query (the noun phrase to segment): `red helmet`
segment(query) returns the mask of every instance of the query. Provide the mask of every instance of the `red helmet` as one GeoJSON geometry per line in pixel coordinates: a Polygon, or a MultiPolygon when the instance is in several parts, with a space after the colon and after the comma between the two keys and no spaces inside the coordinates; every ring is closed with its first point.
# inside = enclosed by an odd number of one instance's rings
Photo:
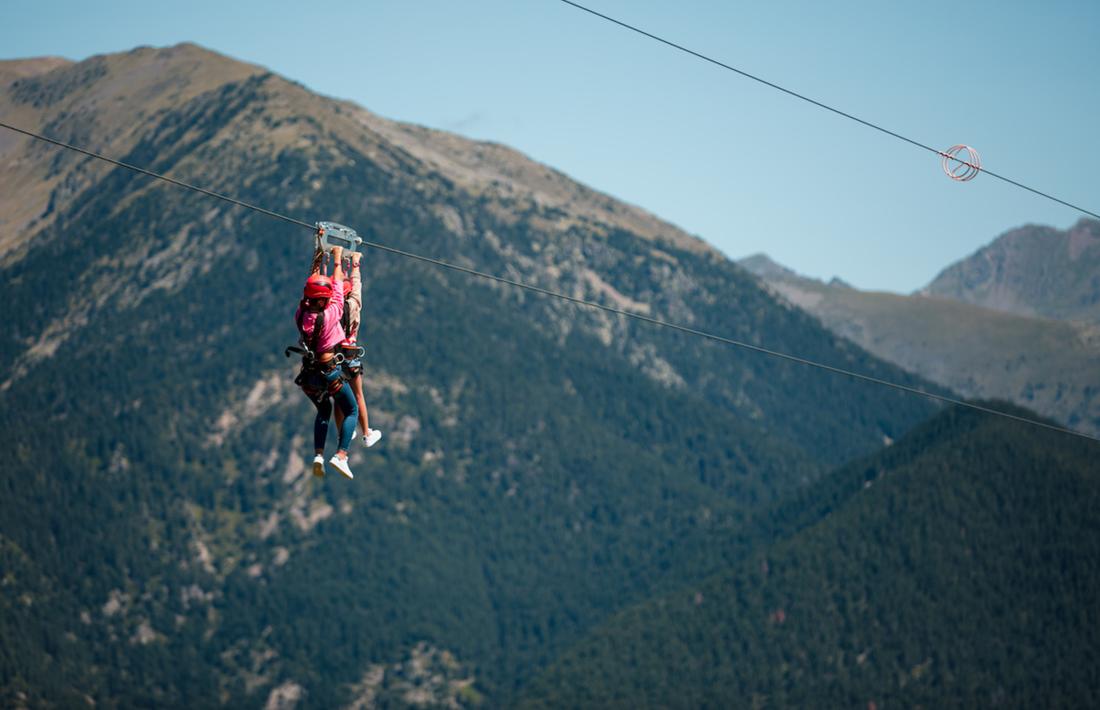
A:
{"type": "Polygon", "coordinates": [[[330,278],[321,274],[313,274],[306,281],[303,294],[306,299],[331,298],[333,294],[333,286],[330,278]]]}
{"type": "Polygon", "coordinates": [[[346,299],[351,293],[352,291],[352,284],[350,280],[345,280],[341,283],[343,283],[343,294],[346,299]]]}

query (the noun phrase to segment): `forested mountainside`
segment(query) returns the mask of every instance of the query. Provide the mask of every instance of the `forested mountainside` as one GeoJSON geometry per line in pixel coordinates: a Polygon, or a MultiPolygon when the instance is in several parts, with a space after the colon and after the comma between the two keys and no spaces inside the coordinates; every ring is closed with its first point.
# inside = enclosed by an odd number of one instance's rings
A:
{"type": "MultiPolygon", "coordinates": [[[[764,280],[777,294],[814,315],[836,334],[849,339],[880,357],[967,397],[1004,399],[1044,414],[1071,428],[1095,435],[1100,434],[1100,335],[1099,325],[1007,312],[942,296],[924,293],[908,295],[862,291],[836,280],[827,283],[800,275],[759,254],[738,262],[764,280]]],[[[1041,259],[1034,266],[1037,271],[1046,268],[1041,259]]]]}
{"type": "MultiPolygon", "coordinates": [[[[715,561],[673,565],[708,526],[729,526],[854,456],[866,455],[935,413],[923,400],[483,282],[383,253],[366,254],[364,327],[371,422],[386,434],[378,448],[353,452],[354,481],[310,478],[306,470],[313,407],[292,386],[296,364],[282,357],[313,246],[308,231],[4,131],[0,133],[0,282],[9,320],[0,337],[0,446],[10,462],[3,469],[0,701],[7,705],[261,705],[277,701],[309,708],[414,702],[507,705],[529,678],[590,629],[626,605],[710,571],[715,561]]],[[[930,386],[832,334],[699,240],[507,149],[385,119],[191,44],[64,62],[0,64],[0,113],[6,120],[305,220],[328,219],[352,225],[372,240],[915,386],[930,386]]]]}
{"type": "Polygon", "coordinates": [[[922,292],[1017,314],[1035,315],[1096,325],[1100,324],[1100,220],[1083,218],[1069,230],[1062,230],[1036,225],[1027,225],[1007,232],[973,254],[944,269],[922,292]]]}
{"type": "Polygon", "coordinates": [[[624,610],[572,648],[527,688],[521,707],[1093,707],[1100,699],[1100,680],[1093,670],[1099,649],[1100,600],[1094,592],[1100,581],[1100,465],[1095,442],[951,409],[880,453],[843,468],[779,504],[755,523],[718,536],[716,541],[742,558],[710,579],[624,610]]]}

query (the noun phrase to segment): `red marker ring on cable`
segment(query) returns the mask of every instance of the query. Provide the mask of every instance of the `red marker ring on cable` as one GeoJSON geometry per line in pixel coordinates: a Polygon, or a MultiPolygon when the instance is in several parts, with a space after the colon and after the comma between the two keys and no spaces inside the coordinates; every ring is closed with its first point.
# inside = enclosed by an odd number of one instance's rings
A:
{"type": "Polygon", "coordinates": [[[946,175],[954,180],[962,182],[971,180],[981,172],[980,156],[974,148],[963,144],[950,147],[947,151],[939,153],[942,157],[942,166],[946,175]],[[964,150],[967,155],[965,160],[959,156],[964,150]]]}

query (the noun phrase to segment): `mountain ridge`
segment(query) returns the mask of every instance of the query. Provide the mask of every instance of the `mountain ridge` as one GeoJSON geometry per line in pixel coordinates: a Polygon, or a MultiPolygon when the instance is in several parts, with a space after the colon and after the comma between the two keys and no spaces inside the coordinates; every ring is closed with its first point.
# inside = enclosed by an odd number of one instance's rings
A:
{"type": "MultiPolygon", "coordinates": [[[[161,50],[145,47],[119,54],[97,55],[81,62],[28,60],[33,65],[43,65],[46,69],[26,76],[8,75],[8,88],[0,99],[0,115],[15,126],[41,130],[47,136],[116,157],[130,153],[138,139],[134,129],[143,119],[165,109],[171,102],[182,102],[222,85],[262,72],[259,67],[242,63],[190,43],[183,43],[161,50]],[[80,88],[95,86],[96,96],[78,93],[80,88]],[[77,90],[77,104],[66,103],[66,95],[77,90]],[[166,90],[164,73],[173,75],[166,80],[175,84],[166,90]]],[[[9,262],[21,252],[19,235],[48,226],[53,218],[55,201],[75,199],[111,169],[107,165],[39,146],[20,156],[16,152],[25,139],[5,129],[0,136],[0,159],[8,164],[0,176],[0,262],[9,262]]],[[[6,66],[20,66],[20,60],[8,60],[6,66]]]]}
{"type": "Polygon", "coordinates": [[[1037,225],[1026,225],[1007,232],[969,256],[947,267],[918,293],[945,297],[1012,313],[1077,321],[1094,325],[1100,324],[1100,220],[1082,218],[1071,228],[1063,230],[1037,225]]]}
{"type": "MultiPolygon", "coordinates": [[[[472,693],[504,706],[539,668],[601,619],[655,589],[697,531],[730,523],[851,457],[873,451],[937,410],[927,402],[675,333],[381,254],[366,255],[364,322],[371,422],[386,432],[382,446],[350,453],[356,480],[311,479],[306,463],[312,409],[290,384],[296,365],[282,356],[312,249],[306,231],[142,176],[7,136],[0,179],[24,183],[40,211],[1,213],[9,222],[37,219],[0,265],[11,320],[0,336],[0,442],[13,456],[0,478],[6,500],[0,532],[24,573],[0,592],[6,654],[0,658],[0,696],[7,702],[71,704],[87,696],[100,704],[261,706],[293,699],[301,706],[334,707],[367,698],[400,705],[410,689],[395,669],[415,659],[455,681],[436,685],[434,703],[451,704],[472,693]]],[[[349,224],[376,241],[604,303],[646,304],[651,314],[914,386],[930,385],[870,355],[769,294],[743,270],[662,225],[626,229],[639,217],[624,205],[618,218],[584,187],[555,187],[561,174],[532,164],[522,170],[552,201],[521,183],[462,182],[362,123],[383,120],[247,64],[223,82],[214,65],[195,69],[187,47],[92,60],[49,72],[50,81],[0,86],[0,108],[16,105],[74,143],[105,127],[92,148],[118,147],[117,158],[290,215],[314,214],[349,224]],[[114,64],[139,64],[153,56],[185,66],[140,86],[148,105],[118,126],[97,99],[120,87],[114,64]]],[[[504,152],[485,148],[488,167],[504,152]]],[[[437,135],[409,128],[425,142],[437,135]]]]}
{"type": "MultiPolygon", "coordinates": [[[[333,166],[354,167],[338,154],[340,150],[358,149],[374,165],[386,172],[408,168],[414,156],[388,143],[365,143],[367,134],[353,134],[365,117],[384,122],[363,109],[351,116],[342,114],[340,102],[327,115],[336,122],[322,134],[317,125],[315,100],[301,87],[271,75],[250,73],[254,70],[247,64],[242,70],[258,86],[268,82],[280,99],[271,106],[273,113],[258,127],[242,125],[233,129],[240,135],[234,138],[224,132],[214,139],[225,145],[228,140],[248,141],[247,150],[259,154],[289,150],[293,141],[308,146],[334,139],[340,142],[326,149],[333,166]]],[[[500,272],[528,277],[531,282],[573,295],[622,301],[625,291],[603,278],[596,278],[586,266],[580,266],[579,279],[563,277],[562,261],[575,263],[586,258],[581,243],[560,255],[543,250],[526,254],[502,243],[492,229],[481,233],[487,246],[508,260],[500,272]]],[[[558,206],[540,207],[536,195],[527,194],[513,195],[506,189],[494,198],[504,201],[501,206],[492,201],[487,206],[503,228],[513,229],[524,221],[515,219],[514,214],[522,214],[531,227],[548,230],[549,234],[561,234],[564,230],[582,228],[601,238],[614,238],[619,227],[615,223],[595,222],[582,216],[579,225],[574,217],[564,226],[545,218],[544,214],[557,215],[558,206]]],[[[669,316],[690,323],[694,317],[683,304],[683,295],[696,287],[694,283],[673,281],[665,292],[669,316]]],[[[307,164],[309,190],[289,202],[294,211],[313,209],[315,195],[326,186],[316,164],[307,164]]],[[[471,243],[464,227],[448,205],[428,200],[428,208],[461,243],[471,243]]],[[[661,262],[648,267],[654,273],[671,273],[677,260],[664,252],[647,255],[661,262]]],[[[188,171],[201,171],[202,163],[185,154],[179,166],[188,171]]],[[[173,126],[167,135],[189,136],[183,126],[173,126]]],[[[654,372],[667,371],[666,365],[656,359],[649,367],[654,372]]],[[[344,213],[348,208],[343,206],[331,218],[349,222],[344,213]]],[[[613,320],[599,316],[603,323],[604,339],[611,334],[605,329],[613,320]]],[[[169,60],[180,52],[177,46],[164,51],[169,60]]],[[[256,123],[253,117],[241,113],[235,120],[256,123]]],[[[370,195],[358,198],[359,205],[370,207],[370,195]]],[[[426,202],[414,189],[410,201],[426,202]]],[[[470,265],[468,257],[456,256],[457,263],[470,265]]],[[[185,52],[200,51],[190,45],[183,45],[185,52]]],[[[229,246],[209,244],[212,249],[224,249],[229,246]]],[[[632,297],[631,301],[641,303],[648,299],[632,297]]],[[[219,63],[227,60],[219,55],[213,55],[219,63]]],[[[714,263],[710,252],[703,252],[710,262],[714,263]]],[[[138,193],[133,193],[126,199],[133,200],[138,193]]],[[[207,115],[215,109],[203,108],[207,115]]],[[[235,168],[247,167],[242,161],[235,168]]],[[[369,234],[369,224],[363,231],[369,234]]]]}
{"type": "Polygon", "coordinates": [[[834,332],[857,343],[879,356],[968,397],[1007,399],[1054,418],[1069,427],[1094,435],[1100,434],[1100,400],[1094,384],[1100,377],[1100,329],[1092,324],[1012,313],[924,292],[911,295],[857,290],[836,280],[827,283],[799,275],[759,254],[742,260],[741,264],[758,275],[776,294],[812,314],[834,332]]]}
{"type": "Polygon", "coordinates": [[[73,64],[72,60],[57,56],[42,56],[33,58],[0,60],[0,80],[7,82],[43,74],[59,67],[73,64]]]}

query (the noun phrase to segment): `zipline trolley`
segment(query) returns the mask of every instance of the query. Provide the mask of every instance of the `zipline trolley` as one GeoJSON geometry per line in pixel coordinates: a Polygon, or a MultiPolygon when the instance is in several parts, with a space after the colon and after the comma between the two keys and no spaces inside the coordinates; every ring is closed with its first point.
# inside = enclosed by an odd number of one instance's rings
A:
{"type": "Polygon", "coordinates": [[[341,247],[347,254],[359,253],[363,240],[354,229],[334,222],[321,221],[316,223],[318,240],[324,252],[329,252],[335,247],[341,247]]]}

